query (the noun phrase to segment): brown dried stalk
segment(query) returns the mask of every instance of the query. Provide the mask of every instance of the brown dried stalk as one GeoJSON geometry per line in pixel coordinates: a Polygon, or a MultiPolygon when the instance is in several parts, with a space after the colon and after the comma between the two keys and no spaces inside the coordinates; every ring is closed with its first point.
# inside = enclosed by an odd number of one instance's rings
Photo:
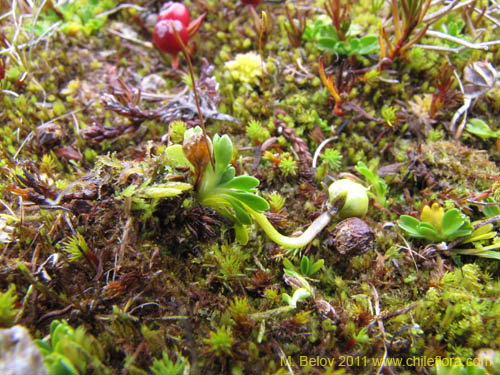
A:
{"type": "Polygon", "coordinates": [[[307,24],[307,18],[310,12],[309,9],[301,13],[296,7],[293,14],[292,14],[289,7],[285,7],[287,20],[288,18],[289,25],[285,27],[289,40],[292,46],[296,48],[300,46],[303,34],[306,28],[307,24]]]}

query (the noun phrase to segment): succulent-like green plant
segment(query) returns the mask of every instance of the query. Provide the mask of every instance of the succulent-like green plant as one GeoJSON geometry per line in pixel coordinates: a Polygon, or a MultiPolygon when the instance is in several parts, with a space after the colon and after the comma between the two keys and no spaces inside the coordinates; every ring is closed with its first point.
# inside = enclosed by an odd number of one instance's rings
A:
{"type": "Polygon", "coordinates": [[[195,167],[199,179],[197,198],[200,204],[211,208],[235,223],[236,234],[239,241],[244,244],[249,240],[245,225],[250,225],[252,221],[249,212],[261,213],[269,208],[267,201],[256,194],[256,188],[260,181],[253,176],[235,176],[235,168],[230,164],[233,153],[233,147],[231,139],[226,135],[220,136],[216,134],[211,141],[204,139],[200,128],[194,128],[185,135],[184,152],[187,158],[195,167]],[[208,162],[213,151],[214,167],[208,162]],[[207,141],[212,150],[206,149],[205,143],[207,141]]]}
{"type": "Polygon", "coordinates": [[[50,330],[50,335],[43,340],[35,340],[42,354],[49,375],[85,375],[88,370],[92,369],[99,374],[108,374],[111,372],[102,364],[103,353],[102,349],[97,340],[93,336],[88,334],[83,326],[74,329],[64,320],[61,321],[55,320],[51,323],[50,330]]]}
{"type": "Polygon", "coordinates": [[[452,241],[460,237],[464,237],[470,235],[473,231],[473,227],[469,222],[468,218],[460,213],[460,211],[454,208],[444,212],[444,210],[439,204],[435,203],[430,207],[425,205],[421,214],[421,221],[411,216],[406,215],[402,215],[398,223],[399,227],[406,231],[412,237],[426,239],[433,242],[452,241]]]}
{"type": "Polygon", "coordinates": [[[325,50],[333,54],[338,54],[347,56],[371,54],[377,52],[379,49],[378,39],[376,35],[367,35],[360,37],[356,37],[360,32],[360,28],[355,25],[350,25],[345,35],[344,41],[332,24],[329,19],[320,17],[313,23],[307,25],[303,36],[305,39],[317,42],[320,49],[325,50]]]}
{"type": "Polygon", "coordinates": [[[187,158],[194,168],[196,176],[197,196],[199,203],[215,210],[235,223],[236,238],[243,244],[247,244],[248,236],[246,225],[252,224],[252,218],[266,233],[274,242],[286,248],[292,249],[304,247],[310,242],[330,223],[332,217],[338,213],[340,217],[361,216],[365,215],[368,209],[368,198],[365,187],[350,180],[339,180],[329,186],[329,205],[328,210],[319,216],[302,235],[295,237],[282,236],[271,224],[263,212],[269,208],[268,202],[256,194],[256,189],[259,183],[258,179],[250,176],[235,176],[235,170],[230,163],[232,158],[233,148],[231,140],[227,135],[221,136],[215,135],[212,141],[205,138],[199,128],[187,130],[184,140],[183,151],[187,158]]]}
{"type": "Polygon", "coordinates": [[[286,258],[283,260],[283,264],[285,272],[291,271],[298,272],[298,271],[304,276],[311,277],[317,272],[323,268],[324,264],[324,259],[319,259],[318,261],[314,261],[313,257],[309,258],[307,255],[303,255],[299,266],[296,266],[291,263],[291,261],[286,258]]]}

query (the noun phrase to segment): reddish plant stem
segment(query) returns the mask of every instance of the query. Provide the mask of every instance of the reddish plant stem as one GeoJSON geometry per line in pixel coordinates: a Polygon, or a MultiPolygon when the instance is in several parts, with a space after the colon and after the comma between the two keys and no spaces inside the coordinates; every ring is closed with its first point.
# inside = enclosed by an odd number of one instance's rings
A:
{"type": "MultiPolygon", "coordinates": [[[[196,86],[193,68],[189,53],[180,36],[174,26],[173,28],[174,34],[180,46],[188,64],[188,68],[190,75],[193,87],[193,91],[195,99],[195,103],[196,105],[201,127],[203,132],[204,138],[205,143],[208,150],[212,150],[209,144],[207,132],[205,127],[200,105],[200,102],[196,86]]],[[[213,153],[210,153],[210,161],[213,168],[215,171],[215,163],[213,153]]]]}

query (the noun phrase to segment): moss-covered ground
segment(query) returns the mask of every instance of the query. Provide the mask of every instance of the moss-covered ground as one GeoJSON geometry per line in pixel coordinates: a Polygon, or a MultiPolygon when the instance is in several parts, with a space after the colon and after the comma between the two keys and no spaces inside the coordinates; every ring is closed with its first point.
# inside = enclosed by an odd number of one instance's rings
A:
{"type": "Polygon", "coordinates": [[[70,361],[78,374],[410,374],[447,373],[434,367],[436,357],[467,365],[476,359],[474,373],[500,374],[500,270],[494,228],[500,190],[498,126],[500,99],[493,68],[500,64],[499,6],[489,1],[434,1],[408,37],[403,37],[405,5],[425,8],[427,0],[341,2],[340,32],[333,27],[321,0],[298,0],[258,5],[255,9],[236,0],[186,0],[192,19],[206,13],[202,26],[188,43],[208,134],[228,134],[234,145],[232,164],[238,174],[259,178],[259,194],[270,202],[269,219],[285,235],[303,230],[326,208],[328,183],[348,175],[371,189],[370,209],[363,219],[376,232],[373,249],[359,256],[338,253],[329,239],[338,219],[305,248],[290,252],[273,243],[257,225],[249,226],[249,243],[239,245],[230,220],[197,203],[194,176],[179,155],[165,151],[172,144],[182,144],[184,131],[199,124],[186,58],[181,54],[178,70],[171,67],[171,57],[154,48],[152,33],[161,1],[26,1],[14,0],[0,4],[0,173],[0,326],[24,325],[35,339],[49,339],[51,325],[69,326],[60,346],[44,352],[49,374],[74,374],[54,370],[55,364],[70,361]],[[411,237],[396,224],[401,214],[420,218],[421,209],[434,203],[448,210],[455,208],[472,224],[491,218],[490,236],[442,243],[411,237]],[[467,118],[481,120],[491,129],[480,137],[452,120],[464,101],[459,78],[471,103],[467,118]],[[293,306],[283,296],[293,294],[303,280],[313,293],[293,306]],[[321,270],[307,276],[299,266],[304,256],[325,262],[321,270]],[[386,190],[377,191],[373,183],[354,168],[362,161],[386,190]],[[287,258],[306,279],[283,278],[287,258]],[[331,94],[320,77],[321,65],[339,97],[331,94]],[[400,3],[400,21],[395,22],[390,4],[400,3]],[[466,45],[447,40],[435,32],[461,39],[466,45]],[[479,256],[486,245],[494,249],[484,257],[479,256]],[[422,39],[399,50],[422,32],[422,39]]]}

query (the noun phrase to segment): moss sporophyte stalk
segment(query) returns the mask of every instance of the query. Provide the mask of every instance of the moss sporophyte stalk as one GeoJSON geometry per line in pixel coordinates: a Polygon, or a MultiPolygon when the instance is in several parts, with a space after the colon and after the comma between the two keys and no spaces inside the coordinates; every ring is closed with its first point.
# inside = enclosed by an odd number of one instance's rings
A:
{"type": "Polygon", "coordinates": [[[248,243],[248,234],[246,226],[251,224],[253,219],[274,242],[286,248],[300,248],[305,246],[313,240],[331,221],[332,217],[337,215],[342,218],[365,215],[368,209],[368,196],[365,188],[359,184],[347,179],[337,181],[329,186],[329,202],[328,209],[319,216],[306,230],[302,235],[295,237],[284,236],[277,231],[263,213],[270,208],[267,201],[256,194],[256,189],[259,184],[259,180],[250,176],[235,176],[235,169],[230,163],[232,158],[233,146],[230,138],[226,135],[220,136],[216,134],[210,143],[205,142],[200,127],[186,131],[183,150],[186,157],[191,163],[195,171],[197,191],[197,199],[199,203],[213,209],[233,222],[238,241],[244,244],[248,243]],[[215,162],[215,169],[209,162],[212,152],[215,162]],[[211,145],[208,149],[205,144],[211,145]]]}

